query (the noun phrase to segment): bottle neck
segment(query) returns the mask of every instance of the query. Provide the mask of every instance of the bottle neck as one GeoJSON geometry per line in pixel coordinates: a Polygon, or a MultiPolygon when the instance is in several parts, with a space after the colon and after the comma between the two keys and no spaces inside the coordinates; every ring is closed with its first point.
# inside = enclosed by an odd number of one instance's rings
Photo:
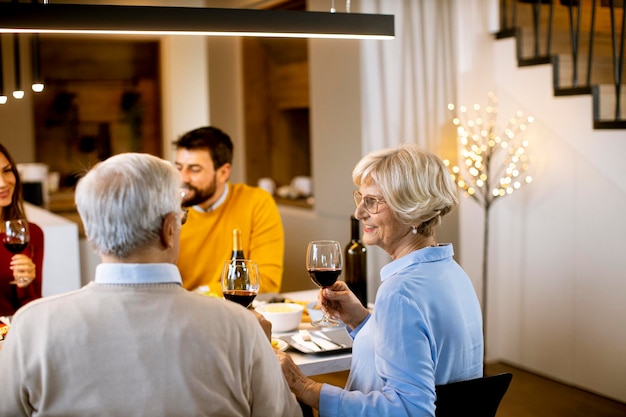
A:
{"type": "Polygon", "coordinates": [[[234,259],[245,259],[242,246],[241,237],[241,230],[239,229],[233,229],[233,243],[232,254],[231,258],[234,259]]]}
{"type": "Polygon", "coordinates": [[[351,216],[351,239],[354,243],[360,240],[360,224],[358,219],[357,219],[353,216],[351,216]]]}

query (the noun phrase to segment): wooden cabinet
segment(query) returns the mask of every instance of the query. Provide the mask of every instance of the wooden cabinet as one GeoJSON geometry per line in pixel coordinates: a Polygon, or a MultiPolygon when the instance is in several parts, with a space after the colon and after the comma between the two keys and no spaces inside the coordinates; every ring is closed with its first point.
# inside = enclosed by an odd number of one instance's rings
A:
{"type": "MultiPolygon", "coordinates": [[[[278,187],[290,184],[291,180],[297,176],[311,176],[311,153],[310,149],[308,40],[303,39],[246,38],[243,41],[243,70],[246,152],[246,181],[250,184],[256,184],[259,178],[268,177],[273,179],[278,187]]],[[[283,8],[305,8],[304,1],[286,2],[283,8]]]]}
{"type": "Polygon", "coordinates": [[[115,154],[132,151],[162,155],[159,80],[159,45],[157,40],[138,40],[65,36],[50,36],[40,37],[41,70],[45,83],[45,92],[34,96],[36,160],[48,164],[51,170],[61,173],[61,187],[71,187],[84,170],[97,162],[115,154]]]}

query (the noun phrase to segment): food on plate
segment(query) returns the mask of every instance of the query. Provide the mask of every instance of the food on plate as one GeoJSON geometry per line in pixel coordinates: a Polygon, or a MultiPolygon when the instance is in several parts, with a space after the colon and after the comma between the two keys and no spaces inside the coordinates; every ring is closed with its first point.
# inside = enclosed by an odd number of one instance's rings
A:
{"type": "Polygon", "coordinates": [[[278,339],[272,339],[271,342],[272,348],[276,351],[284,351],[287,349],[288,345],[285,341],[278,339]]]}
{"type": "Polygon", "coordinates": [[[3,340],[8,332],[9,328],[9,326],[3,323],[0,323],[0,341],[3,340]]]}
{"type": "Polygon", "coordinates": [[[302,314],[302,319],[300,320],[304,323],[308,323],[312,321],[311,320],[307,309],[307,304],[311,303],[309,302],[311,301],[302,301],[287,299],[284,300],[285,303],[290,303],[302,305],[304,307],[305,307],[302,314]]]}
{"type": "Polygon", "coordinates": [[[222,295],[214,292],[210,291],[209,287],[205,285],[203,285],[198,287],[193,291],[196,293],[210,297],[218,298],[222,298],[222,295]]]}

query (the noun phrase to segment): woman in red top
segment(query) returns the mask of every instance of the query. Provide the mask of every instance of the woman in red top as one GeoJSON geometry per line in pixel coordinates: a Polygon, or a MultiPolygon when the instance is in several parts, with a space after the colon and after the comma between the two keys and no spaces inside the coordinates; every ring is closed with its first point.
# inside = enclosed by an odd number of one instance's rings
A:
{"type": "MultiPolygon", "coordinates": [[[[0,244],[0,316],[12,316],[15,311],[28,302],[41,297],[44,244],[43,232],[40,227],[33,223],[29,223],[30,243],[24,252],[14,255],[0,244]]],[[[22,196],[22,186],[15,162],[5,147],[0,143],[0,221],[5,221],[11,219],[26,219],[22,196]]]]}

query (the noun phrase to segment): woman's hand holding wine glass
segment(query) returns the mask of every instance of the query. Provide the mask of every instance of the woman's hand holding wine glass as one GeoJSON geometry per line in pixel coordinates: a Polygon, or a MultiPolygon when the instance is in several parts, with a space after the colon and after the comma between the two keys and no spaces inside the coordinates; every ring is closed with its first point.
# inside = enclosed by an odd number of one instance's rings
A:
{"type": "Polygon", "coordinates": [[[15,280],[10,282],[21,288],[28,286],[35,279],[35,266],[33,261],[27,256],[20,253],[26,249],[30,242],[30,235],[28,226],[28,222],[24,219],[19,219],[15,220],[7,220],[2,223],[2,230],[0,230],[3,244],[8,251],[14,254],[11,260],[11,268],[14,273],[15,280]]]}
{"type": "MultiPolygon", "coordinates": [[[[343,265],[343,251],[339,242],[328,240],[322,240],[309,242],[307,249],[306,262],[306,268],[311,278],[319,287],[324,288],[332,286],[337,280],[342,271],[343,265]]],[[[329,317],[326,311],[321,319],[311,323],[313,326],[328,327],[339,326],[339,322],[329,317]]]]}

